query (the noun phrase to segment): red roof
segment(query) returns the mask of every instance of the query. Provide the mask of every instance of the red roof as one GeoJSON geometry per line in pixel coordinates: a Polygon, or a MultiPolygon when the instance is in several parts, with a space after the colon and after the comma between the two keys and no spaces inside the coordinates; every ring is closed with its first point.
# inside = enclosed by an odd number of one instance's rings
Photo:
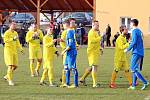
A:
{"type": "MultiPolygon", "coordinates": [[[[59,12],[57,11],[68,12],[81,12],[79,11],[83,12],[87,11],[91,11],[94,9],[90,6],[93,6],[93,0],[48,0],[41,8],[41,12],[49,12],[54,11],[55,13],[55,11],[59,12]]],[[[32,1],[36,4],[37,4],[37,0],[0,0],[0,10],[18,11],[23,12],[36,12],[37,9],[36,8],[34,4],[30,2],[32,2],[32,1]]],[[[45,3],[43,2],[47,0],[40,0],[40,4],[45,3]]]]}

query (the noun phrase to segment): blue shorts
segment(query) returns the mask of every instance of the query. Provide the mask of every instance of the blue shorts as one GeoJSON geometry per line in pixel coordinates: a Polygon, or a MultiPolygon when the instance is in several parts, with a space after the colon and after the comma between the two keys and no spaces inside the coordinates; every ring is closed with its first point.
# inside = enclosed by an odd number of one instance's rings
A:
{"type": "Polygon", "coordinates": [[[132,72],[134,72],[138,70],[141,70],[142,65],[143,61],[143,56],[141,56],[137,54],[132,54],[131,63],[130,67],[132,72]]]}
{"type": "Polygon", "coordinates": [[[65,68],[72,69],[76,69],[76,56],[78,55],[74,54],[76,55],[66,55],[65,66],[65,68]]]}

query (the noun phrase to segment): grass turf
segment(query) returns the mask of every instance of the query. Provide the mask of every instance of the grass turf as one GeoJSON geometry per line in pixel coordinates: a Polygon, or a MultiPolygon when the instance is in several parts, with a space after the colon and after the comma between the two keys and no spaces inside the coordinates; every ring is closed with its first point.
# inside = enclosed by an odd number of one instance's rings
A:
{"type": "MultiPolygon", "coordinates": [[[[102,55],[100,60],[101,62],[98,68],[98,73],[97,77],[98,83],[100,83],[101,84],[99,88],[92,88],[92,80],[91,75],[88,77],[86,81],[87,81],[88,85],[87,87],[83,86],[78,87],[80,88],[75,89],[71,89],[56,87],[40,86],[39,83],[40,78],[36,77],[32,78],[31,76],[30,78],[29,62],[28,57],[28,48],[25,48],[25,55],[23,55],[19,54],[19,66],[17,70],[15,71],[14,76],[14,81],[16,84],[16,86],[8,86],[7,82],[3,80],[3,77],[6,73],[7,68],[4,63],[3,54],[3,47],[0,47],[0,100],[129,100],[150,100],[150,87],[143,91],[140,90],[141,85],[142,86],[141,82],[139,82],[140,84],[135,91],[129,90],[127,90],[128,86],[128,83],[122,71],[120,72],[116,81],[117,85],[117,89],[110,89],[108,85],[110,81],[111,75],[113,68],[113,61],[114,49],[105,49],[104,51],[104,55],[102,55]]],[[[80,78],[82,74],[83,75],[85,68],[88,67],[88,64],[86,52],[86,48],[81,48],[78,53],[78,58],[77,63],[79,74],[80,78]]],[[[145,52],[144,65],[144,69],[142,72],[146,79],[150,80],[150,73],[149,75],[150,69],[150,64],[149,60],[150,56],[150,49],[146,49],[145,52]]],[[[57,58],[56,59],[54,68],[55,78],[55,83],[60,84],[59,80],[61,76],[62,65],[62,61],[61,57],[57,58]]],[[[39,73],[42,73],[42,68],[41,66],[41,72],[39,73]]]]}

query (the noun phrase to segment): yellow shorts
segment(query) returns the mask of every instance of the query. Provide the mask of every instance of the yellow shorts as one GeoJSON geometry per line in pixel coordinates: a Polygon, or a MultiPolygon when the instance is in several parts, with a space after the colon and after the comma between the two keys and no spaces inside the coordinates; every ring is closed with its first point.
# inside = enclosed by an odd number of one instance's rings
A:
{"type": "Polygon", "coordinates": [[[34,47],[36,48],[29,47],[29,59],[42,59],[42,52],[41,48],[38,48],[34,47]]]}
{"type": "Polygon", "coordinates": [[[100,52],[98,53],[90,53],[86,54],[88,55],[89,66],[98,65],[99,65],[100,59],[100,52]]]}
{"type": "Polygon", "coordinates": [[[4,57],[5,63],[7,66],[12,65],[18,66],[18,55],[16,50],[16,52],[11,50],[12,49],[8,49],[4,48],[4,57]]]}
{"type": "Polygon", "coordinates": [[[117,71],[124,70],[125,71],[129,70],[129,65],[127,61],[118,61],[120,62],[115,62],[114,65],[114,70],[117,71]]]}
{"type": "Polygon", "coordinates": [[[53,68],[54,62],[53,60],[44,60],[43,69],[46,69],[53,68]]]}

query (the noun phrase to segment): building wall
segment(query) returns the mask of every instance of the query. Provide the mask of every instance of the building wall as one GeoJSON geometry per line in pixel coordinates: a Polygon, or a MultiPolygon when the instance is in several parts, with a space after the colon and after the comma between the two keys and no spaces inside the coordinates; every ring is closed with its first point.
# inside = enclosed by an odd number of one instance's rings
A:
{"type": "Polygon", "coordinates": [[[118,30],[119,32],[120,21],[120,17],[128,17],[135,18],[139,19],[140,23],[139,26],[142,30],[144,34],[145,35],[146,35],[150,34],[150,23],[149,19],[150,15],[149,11],[150,9],[150,0],[96,0],[96,20],[97,18],[100,22],[100,27],[102,32],[105,32],[106,25],[109,24],[111,25],[112,29],[112,34],[115,34],[118,30]]]}

